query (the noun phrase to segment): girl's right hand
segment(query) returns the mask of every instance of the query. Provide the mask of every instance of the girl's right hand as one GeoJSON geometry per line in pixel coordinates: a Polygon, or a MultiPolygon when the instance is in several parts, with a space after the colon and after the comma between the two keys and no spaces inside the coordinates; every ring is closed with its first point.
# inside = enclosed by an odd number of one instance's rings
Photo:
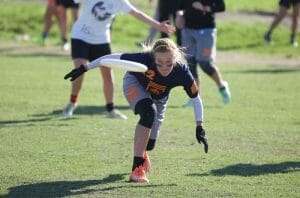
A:
{"type": "Polygon", "coordinates": [[[163,33],[169,34],[173,33],[177,30],[176,29],[173,25],[170,25],[168,20],[167,20],[165,21],[164,21],[160,23],[160,28],[159,26],[160,31],[165,32],[163,33]]]}

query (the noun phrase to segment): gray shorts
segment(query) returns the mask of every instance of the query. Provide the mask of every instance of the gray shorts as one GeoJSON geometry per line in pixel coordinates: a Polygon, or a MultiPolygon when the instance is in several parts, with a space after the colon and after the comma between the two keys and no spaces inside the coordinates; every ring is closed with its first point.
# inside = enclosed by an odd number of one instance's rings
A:
{"type": "Polygon", "coordinates": [[[135,105],[141,100],[147,98],[151,99],[156,107],[157,111],[157,112],[151,131],[150,138],[153,139],[157,139],[159,135],[160,127],[164,119],[164,116],[167,106],[168,97],[156,100],[157,99],[152,99],[151,95],[144,89],[138,81],[135,76],[131,75],[130,73],[126,73],[123,80],[123,91],[124,95],[130,106],[134,113],[135,111],[135,105]]]}
{"type": "Polygon", "coordinates": [[[217,30],[215,28],[203,29],[196,30],[196,29],[183,28],[182,33],[182,46],[186,49],[185,53],[189,56],[192,56],[196,58],[197,62],[203,62],[201,61],[210,62],[215,62],[216,54],[216,52],[217,30]]]}

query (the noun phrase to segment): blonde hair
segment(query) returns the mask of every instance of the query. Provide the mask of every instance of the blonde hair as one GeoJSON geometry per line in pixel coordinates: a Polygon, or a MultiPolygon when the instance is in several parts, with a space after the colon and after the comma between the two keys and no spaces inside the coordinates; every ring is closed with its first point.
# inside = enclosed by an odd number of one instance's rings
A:
{"type": "Polygon", "coordinates": [[[182,49],[177,46],[173,40],[166,38],[162,38],[160,39],[154,41],[154,42],[142,45],[144,53],[145,52],[147,52],[152,54],[159,53],[170,52],[173,54],[174,60],[175,62],[179,63],[183,63],[184,61],[184,53],[182,49]]]}

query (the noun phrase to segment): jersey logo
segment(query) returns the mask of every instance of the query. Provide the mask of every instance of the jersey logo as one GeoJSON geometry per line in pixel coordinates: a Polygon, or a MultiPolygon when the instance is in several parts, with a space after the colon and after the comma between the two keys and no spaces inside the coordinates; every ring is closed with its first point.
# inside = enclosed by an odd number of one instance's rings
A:
{"type": "Polygon", "coordinates": [[[104,6],[104,2],[100,1],[101,2],[96,3],[92,9],[92,13],[96,19],[100,20],[98,21],[103,21],[110,17],[111,15],[112,14],[108,12],[106,6],[104,6]]]}
{"type": "Polygon", "coordinates": [[[155,72],[152,70],[148,70],[145,74],[145,75],[148,79],[153,80],[155,76],[155,72]]]}
{"type": "Polygon", "coordinates": [[[152,93],[157,95],[161,93],[165,92],[166,88],[166,86],[160,85],[152,81],[151,80],[147,86],[146,90],[152,93]]]}

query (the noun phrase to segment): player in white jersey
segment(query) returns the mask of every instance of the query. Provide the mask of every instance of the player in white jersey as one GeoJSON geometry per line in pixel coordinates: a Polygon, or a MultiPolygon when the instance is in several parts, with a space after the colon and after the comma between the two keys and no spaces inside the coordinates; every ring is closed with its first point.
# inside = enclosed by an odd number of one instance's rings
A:
{"type": "MultiPolygon", "coordinates": [[[[111,53],[110,42],[111,42],[110,33],[111,29],[110,28],[112,21],[116,14],[123,13],[128,13],[143,22],[148,24],[158,30],[169,34],[174,32],[175,28],[167,24],[167,21],[161,23],[151,18],[137,9],[127,0],[76,0],[74,1],[81,4],[81,12],[77,21],[73,26],[71,35],[72,57],[74,63],[74,67],[77,68],[85,64],[89,61],[92,61],[100,57],[111,53]]],[[[113,88],[114,88],[111,68],[101,67],[100,69],[103,79],[103,87],[106,104],[107,116],[110,118],[127,119],[127,117],[114,108],[113,93],[113,88]]],[[[70,102],[63,111],[64,117],[71,117],[77,105],[78,97],[83,81],[83,76],[81,76],[73,82],[70,97],[70,102]]]]}

